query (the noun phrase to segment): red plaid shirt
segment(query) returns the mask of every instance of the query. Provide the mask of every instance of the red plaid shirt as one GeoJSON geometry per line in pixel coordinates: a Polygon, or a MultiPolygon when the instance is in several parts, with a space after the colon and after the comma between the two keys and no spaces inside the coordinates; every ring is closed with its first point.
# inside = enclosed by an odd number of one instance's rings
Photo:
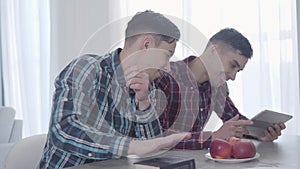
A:
{"type": "Polygon", "coordinates": [[[166,97],[167,102],[165,106],[164,110],[160,116],[160,121],[165,132],[169,133],[183,131],[188,131],[192,133],[192,138],[181,142],[175,148],[184,149],[201,149],[209,147],[211,140],[212,131],[203,131],[205,125],[210,117],[212,111],[215,111],[220,118],[224,122],[232,118],[237,114],[240,114],[240,119],[247,119],[245,116],[241,115],[229,97],[228,87],[226,83],[217,89],[212,88],[212,87],[208,81],[200,84],[196,82],[186,63],[190,62],[196,58],[195,56],[191,56],[181,61],[171,62],[171,67],[172,73],[165,73],[154,81],[157,88],[163,91],[166,97]]]}

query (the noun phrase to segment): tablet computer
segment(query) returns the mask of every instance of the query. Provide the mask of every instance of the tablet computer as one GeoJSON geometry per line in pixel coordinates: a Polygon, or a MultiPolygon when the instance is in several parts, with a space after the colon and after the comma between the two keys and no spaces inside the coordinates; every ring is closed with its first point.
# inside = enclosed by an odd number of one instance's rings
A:
{"type": "Polygon", "coordinates": [[[279,123],[284,123],[291,119],[293,117],[290,115],[286,114],[269,110],[263,110],[251,119],[253,121],[253,125],[247,126],[245,126],[249,133],[248,135],[255,137],[262,136],[264,135],[264,131],[269,127],[279,123]]]}

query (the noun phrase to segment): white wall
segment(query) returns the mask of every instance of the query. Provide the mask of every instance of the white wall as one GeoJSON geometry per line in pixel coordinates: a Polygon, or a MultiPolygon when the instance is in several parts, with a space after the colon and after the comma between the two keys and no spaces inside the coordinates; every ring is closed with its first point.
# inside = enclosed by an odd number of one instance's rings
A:
{"type": "MultiPolygon", "coordinates": [[[[296,9],[297,13],[297,35],[298,43],[297,41],[298,45],[298,54],[299,56],[300,54],[300,50],[299,52],[300,48],[300,24],[299,26],[300,20],[300,2],[298,1],[296,1],[296,5],[297,11],[296,9]]],[[[300,83],[300,59],[299,59],[300,57],[298,56],[298,63],[299,79],[299,85],[300,83]]],[[[300,92],[300,90],[298,91],[300,92]]],[[[300,93],[299,94],[300,97],[300,93]]]]}
{"type": "Polygon", "coordinates": [[[78,55],[80,50],[89,37],[100,27],[108,23],[109,19],[108,12],[109,0],[50,0],[51,16],[51,60],[50,58],[51,66],[50,70],[51,86],[51,94],[53,90],[53,83],[55,78],[58,74],[70,61],[70,60],[78,55]]]}

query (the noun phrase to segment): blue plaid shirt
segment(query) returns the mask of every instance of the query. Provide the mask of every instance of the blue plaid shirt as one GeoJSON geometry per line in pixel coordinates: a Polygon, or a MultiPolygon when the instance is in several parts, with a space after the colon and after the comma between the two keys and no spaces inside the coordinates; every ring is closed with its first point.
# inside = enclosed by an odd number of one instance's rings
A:
{"type": "MultiPolygon", "coordinates": [[[[122,157],[127,155],[129,143],[133,139],[145,139],[154,138],[162,135],[162,128],[158,119],[159,116],[155,108],[155,100],[157,96],[154,97],[150,95],[151,105],[148,109],[141,111],[137,110],[134,92],[125,85],[126,84],[122,70],[120,67],[119,53],[122,49],[118,49],[104,56],[90,55],[85,55],[73,60],[59,75],[56,79],[55,84],[55,92],[53,98],[53,103],[51,120],[46,144],[44,148],[44,152],[38,168],[55,169],[76,166],[95,161],[122,157]]],[[[150,87],[149,91],[156,89],[150,87]]]]}

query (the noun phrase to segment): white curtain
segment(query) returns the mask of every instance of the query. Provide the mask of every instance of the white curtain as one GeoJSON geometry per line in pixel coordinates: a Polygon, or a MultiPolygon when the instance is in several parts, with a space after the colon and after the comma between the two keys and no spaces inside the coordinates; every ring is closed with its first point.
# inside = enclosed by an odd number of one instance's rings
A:
{"type": "Polygon", "coordinates": [[[47,132],[49,121],[50,108],[49,85],[49,68],[50,64],[49,60],[50,52],[50,27],[49,6],[49,2],[46,0],[41,1],[37,0],[1,0],[1,28],[2,56],[3,61],[1,68],[3,71],[3,75],[5,98],[4,97],[5,106],[10,106],[16,109],[16,119],[23,119],[23,136],[26,137],[35,134],[47,132]]]}
{"type": "MultiPolygon", "coordinates": [[[[263,109],[269,109],[286,113],[295,116],[292,120],[287,123],[287,129],[283,134],[300,134],[300,125],[296,121],[300,121],[299,110],[299,80],[297,43],[296,0],[255,0],[228,0],[224,1],[216,0],[191,0],[187,1],[181,0],[153,0],[149,1],[145,0],[131,0],[129,1],[111,1],[112,17],[116,19],[135,14],[136,12],[150,9],[165,14],[177,17],[190,23],[194,26],[208,38],[221,29],[227,27],[231,27],[236,29],[246,36],[252,44],[254,55],[249,61],[244,71],[238,74],[235,82],[229,82],[230,95],[238,109],[249,118],[253,116],[263,109]]],[[[183,44],[179,44],[174,56],[185,57],[189,54],[183,44]]],[[[184,26],[180,28],[186,40],[193,37],[193,31],[191,34],[184,26]]]]}

